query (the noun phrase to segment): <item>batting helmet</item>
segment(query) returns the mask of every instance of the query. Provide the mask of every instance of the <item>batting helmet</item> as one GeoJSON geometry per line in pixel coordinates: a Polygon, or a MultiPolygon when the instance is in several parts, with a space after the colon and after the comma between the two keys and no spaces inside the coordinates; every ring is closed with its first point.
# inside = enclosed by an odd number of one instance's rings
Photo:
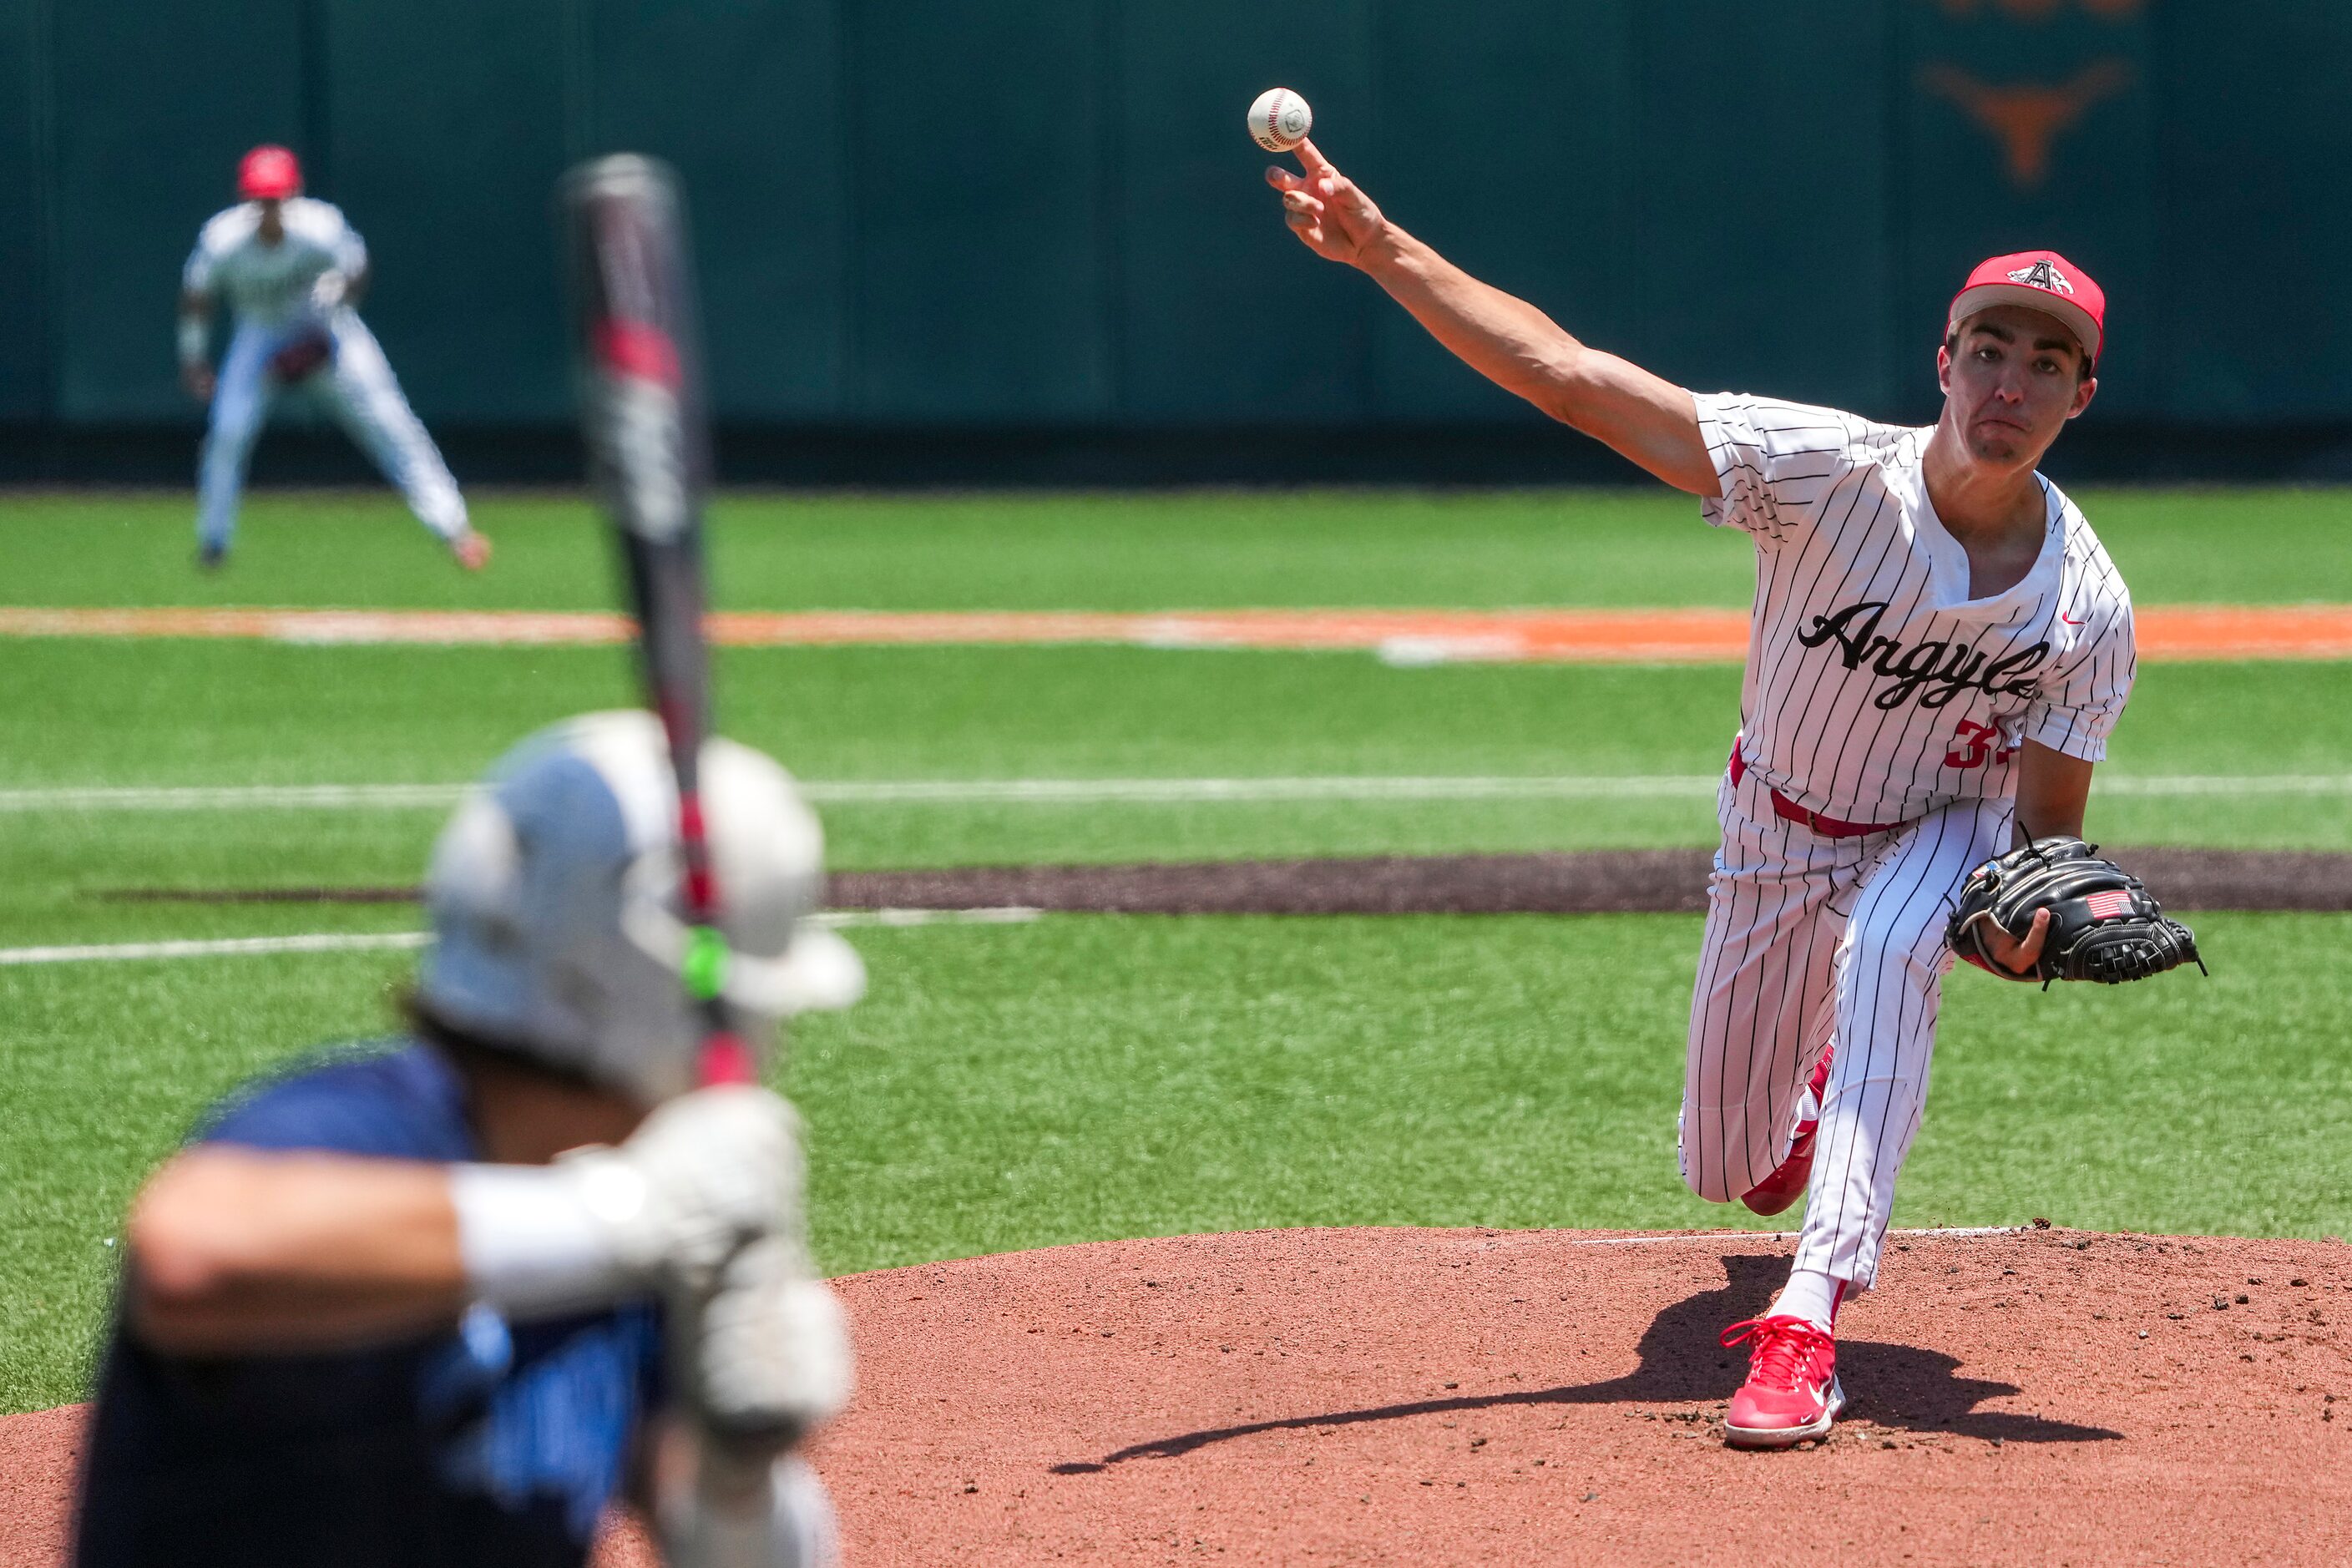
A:
{"type": "MultiPolygon", "coordinates": [[[[678,918],[677,796],[662,729],[648,712],[587,714],[521,742],[459,807],[436,843],[426,888],[435,940],[422,966],[417,1000],[433,1020],[653,1103],[690,1088],[703,1025],[680,980],[690,933],[678,918]]],[[[757,750],[715,737],[704,745],[699,783],[729,951],[722,994],[761,1032],[800,1011],[849,1005],[864,990],[863,964],[841,938],[807,921],[823,893],[821,828],[783,767],[757,750]]]]}
{"type": "Polygon", "coordinates": [[[303,187],[299,163],[292,151],[278,144],[262,144],[250,149],[240,161],[237,173],[237,190],[241,198],[248,200],[280,200],[299,195],[303,187]]]}

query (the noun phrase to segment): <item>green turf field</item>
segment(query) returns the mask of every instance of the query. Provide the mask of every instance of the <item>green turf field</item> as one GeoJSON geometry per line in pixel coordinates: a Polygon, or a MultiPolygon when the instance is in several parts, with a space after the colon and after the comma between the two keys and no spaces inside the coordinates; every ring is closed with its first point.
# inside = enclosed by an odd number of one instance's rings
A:
{"type": "MultiPolygon", "coordinates": [[[[1159,609],[1297,605],[1432,606],[1742,605],[1751,579],[1745,541],[1699,525],[1696,500],[1647,489],[1513,492],[1309,491],[948,496],[731,496],[713,506],[715,602],[729,608],[1159,609]]],[[[612,585],[598,526],[576,498],[498,497],[476,504],[476,519],[501,551],[495,570],[478,580],[461,576],[390,496],[366,492],[262,496],[248,504],[231,568],[215,578],[191,573],[192,503],[184,496],[12,497],[0,506],[0,559],[10,565],[4,602],[19,605],[312,605],[561,608],[608,606],[612,585]]],[[[2352,602],[2352,489],[2254,489],[2084,490],[2075,494],[2142,604],[2352,602]]]]}
{"type": "MultiPolygon", "coordinates": [[[[1053,917],[1027,926],[854,931],[875,974],[866,1004],[806,1028],[789,1079],[813,1125],[818,1244],[844,1270],[1093,1237],[1313,1222],[1698,1226],[1734,1220],[1681,1191],[1671,1135],[1696,921],[1676,917],[1317,920],[1053,917]]],[[[1385,667],[1366,655],[887,647],[729,651],[719,661],[725,724],[818,782],[1472,776],[1665,783],[1551,799],[843,804],[824,809],[835,864],[856,867],[1707,843],[1712,774],[1738,718],[1732,668],[1385,667]]],[[[2199,922],[2216,978],[2043,995],[1966,974],[1953,984],[1933,1111],[1906,1180],[1900,1224],[2018,1222],[2314,1236],[2352,1225],[2342,918],[2210,915],[2199,922]]],[[[728,499],[714,522],[720,602],[739,607],[1147,608],[1300,604],[1425,605],[1733,604],[1746,595],[1744,544],[1698,527],[1687,503],[1636,494],[1306,495],[728,499]]],[[[20,1217],[0,1234],[0,1410],[75,1397],[116,1254],[106,1245],[134,1182],[212,1095],[312,1042],[383,1029],[405,957],[369,952],[0,968],[0,1175],[20,1217]]],[[[533,725],[632,695],[623,649],[297,648],[251,644],[0,640],[0,788],[462,782],[533,725]]],[[[385,497],[263,498],[226,575],[194,576],[181,498],[11,498],[0,502],[0,604],[605,607],[613,602],[601,540],[576,501],[491,497],[477,512],[502,552],[486,578],[461,577],[385,497]]],[[[113,809],[0,800],[0,946],[415,928],[415,909],[126,904],[121,889],[412,882],[440,809],[113,809]]],[[[2116,841],[2352,849],[2352,665],[2148,665],[2094,805],[2094,832],[2116,841]]],[[[2084,498],[2143,603],[2352,600],[2344,492],[2119,492],[2084,498]]]]}
{"type": "MultiPolygon", "coordinates": [[[[817,1246],[835,1271],[1107,1237],[1302,1224],[1695,1226],[1765,1223],[1690,1197],[1675,1176],[1673,1124],[1696,919],[1626,916],[1346,919],[1051,917],[1029,926],[854,931],[876,983],[858,1010],[803,1026],[787,1079],[810,1121],[817,1246]]],[[[2218,974],[2126,991],[2036,993],[1965,973],[1951,988],[1934,1108],[1906,1175],[1899,1225],[2016,1224],[2039,1216],[2090,1227],[2307,1235],[2343,1231],[2352,1170],[2342,1131],[2352,1079],[2341,1025],[2352,993],[2333,956],[2352,934],[2352,917],[2237,916],[2200,921],[2218,974]]],[[[0,1171],[17,1215],[0,1241],[0,1410],[75,1398],[114,1262],[119,1213],[136,1179],[208,1098],[317,1039],[381,1031],[406,962],[394,955],[319,955],[18,970],[0,983],[9,1022],[7,1120],[0,1171]]]]}

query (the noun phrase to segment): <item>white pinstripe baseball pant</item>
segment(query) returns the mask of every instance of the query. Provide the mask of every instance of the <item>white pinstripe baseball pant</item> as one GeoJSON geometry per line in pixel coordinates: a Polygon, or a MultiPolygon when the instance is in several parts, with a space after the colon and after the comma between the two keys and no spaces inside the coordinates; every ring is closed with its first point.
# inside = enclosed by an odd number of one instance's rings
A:
{"type": "Polygon", "coordinates": [[[1833,839],[1773,815],[1768,784],[1751,769],[1736,786],[1727,776],[1717,796],[1722,838],[1710,880],[1708,918],[1692,1006],[1679,1143],[1683,1176],[1693,1191],[1712,1201],[1733,1202],[1769,1175],[1789,1153],[1807,1077],[1832,1040],[1837,1050],[1823,1098],[1803,1226],[1793,1268],[1822,1271],[1866,1289],[1874,1279],[1897,1174],[1916,1134],[1926,1100],[1943,973],[1950,964],[1944,923],[1967,872],[2010,846],[2011,799],[1959,801],[1897,831],[1833,839]]]}

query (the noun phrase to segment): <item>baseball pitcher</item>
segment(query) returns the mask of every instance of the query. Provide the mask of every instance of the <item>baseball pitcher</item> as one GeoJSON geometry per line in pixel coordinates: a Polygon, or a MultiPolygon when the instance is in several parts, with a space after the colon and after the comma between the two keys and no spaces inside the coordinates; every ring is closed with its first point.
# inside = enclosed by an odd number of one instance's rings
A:
{"type": "MultiPolygon", "coordinates": [[[[631,711],[578,718],[524,742],[457,812],[436,846],[428,882],[434,939],[411,1002],[412,1035],[378,1047],[341,1052],[229,1097],[136,1196],[128,1223],[129,1255],[81,1479],[77,1560],[87,1568],[226,1563],[346,1568],[424,1564],[578,1568],[610,1503],[659,1495],[667,1560],[688,1568],[803,1568],[834,1562],[831,1509],[796,1445],[845,1402],[851,1368],[843,1318],[806,1253],[797,1122],[786,1103],[762,1088],[694,1088],[701,1024],[679,981],[690,935],[679,921],[677,788],[657,721],[631,711]],[[699,1312],[684,1371],[665,1354],[666,1321],[682,1309],[699,1312]],[[683,1402],[724,1436],[689,1445],[658,1413],[683,1402]],[[730,1511],[715,1488],[669,1484],[698,1465],[758,1503],[730,1511]]],[[[819,826],[782,767],[752,749],[713,739],[700,757],[713,867],[728,886],[726,996],[739,1017],[771,1026],[795,1011],[853,1002],[865,976],[848,945],[806,921],[822,887],[819,826]]]]}
{"type": "Polygon", "coordinates": [[[208,427],[200,464],[199,565],[210,571],[224,563],[232,537],[249,455],[274,403],[282,395],[306,397],[332,415],[401,491],[411,510],[467,570],[478,570],[489,559],[489,542],[470,527],[465,503],[437,449],[410,407],[377,342],[357,313],[370,277],[365,246],[336,206],[301,195],[301,174],[293,153],[265,144],[249,151],[238,165],[240,202],[206,221],[184,271],[177,340],[182,379],[190,395],[209,406],[208,427]],[[236,321],[217,374],[208,362],[212,314],[224,300],[236,321]]]}
{"type": "Polygon", "coordinates": [[[1738,727],[1717,796],[1720,835],[1690,1022],[1678,1149],[1685,1181],[1700,1196],[1769,1214],[1807,1200],[1790,1280],[1764,1317],[1727,1329],[1725,1344],[1749,1343],[1750,1373],[1727,1409],[1726,1439],[1741,1447],[1784,1447],[1825,1434],[1842,1405],[1832,1336],[1841,1299],[1874,1282],[1898,1173],[1920,1123],[1942,984],[1954,952],[2011,978],[2133,979],[2196,957],[2185,929],[2162,919],[2143,888],[2079,843],[2090,781],[2135,678],[2132,608],[2123,582],[2080,510],[2036,469],[2043,452],[2096,394],[2105,299],[2082,268],[2046,250],[1993,258],[1974,270],[1951,302],[1936,367],[1946,402],[1937,424],[1915,430],[1764,397],[1693,393],[1577,340],[1532,306],[1473,279],[1400,228],[1307,141],[1297,148],[1305,176],[1269,169],[1290,229],[1316,254],[1364,270],[1469,366],[1700,500],[1705,521],[1752,537],[1759,574],[1738,727]]]}

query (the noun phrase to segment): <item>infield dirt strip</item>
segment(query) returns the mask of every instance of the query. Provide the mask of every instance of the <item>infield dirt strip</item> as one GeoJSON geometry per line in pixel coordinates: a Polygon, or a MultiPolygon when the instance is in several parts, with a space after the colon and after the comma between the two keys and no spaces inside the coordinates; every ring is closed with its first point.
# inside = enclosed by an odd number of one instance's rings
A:
{"type": "MultiPolygon", "coordinates": [[[[2341,1325],[2352,1310],[2352,1251],[2340,1243],[2142,1237],[2049,1230],[1895,1235],[1876,1290],[1845,1309],[1839,1364],[1853,1405],[1825,1445],[1777,1455],[1725,1450],[1714,1426],[1745,1364],[1716,1334],[1763,1309],[1786,1268],[1787,1238],[1738,1232],[1639,1237],[1568,1233],[1338,1228],[1100,1243],[851,1276],[836,1282],[857,1330],[860,1390],[814,1455],[841,1509],[849,1568],[940,1563],[2340,1563],[2352,1531],[2352,1367],[2341,1325]]],[[[0,1563],[55,1563],[64,1530],[77,1413],[52,1412],[0,1422],[0,1563]]],[[[604,1568],[650,1563],[626,1538],[608,1543],[604,1568]]]]}
{"type": "MultiPolygon", "coordinates": [[[[827,899],[836,910],[949,914],[1053,910],[1113,913],[1337,915],[1341,914],[1694,912],[1704,910],[1711,852],[1695,847],[1544,853],[1076,865],[1050,864],[836,872],[828,877],[827,899]]],[[[2352,856],[2343,853],[2107,847],[2118,864],[2166,890],[2168,906],[2180,910],[2352,910],[2352,856]]],[[[421,886],[404,885],[120,889],[97,894],[111,901],[163,903],[384,904],[422,902],[421,886]]]]}

